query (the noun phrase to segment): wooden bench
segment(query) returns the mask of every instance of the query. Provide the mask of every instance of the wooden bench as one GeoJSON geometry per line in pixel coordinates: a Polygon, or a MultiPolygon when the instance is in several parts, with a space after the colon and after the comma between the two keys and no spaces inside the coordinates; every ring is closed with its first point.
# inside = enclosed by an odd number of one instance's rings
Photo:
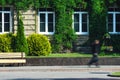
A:
{"type": "Polygon", "coordinates": [[[9,64],[18,64],[18,65],[22,64],[22,65],[26,63],[25,54],[24,52],[12,52],[14,53],[10,52],[12,53],[8,53],[4,52],[6,53],[0,53],[0,64],[3,64],[5,67],[5,63],[6,65],[9,64]]]}

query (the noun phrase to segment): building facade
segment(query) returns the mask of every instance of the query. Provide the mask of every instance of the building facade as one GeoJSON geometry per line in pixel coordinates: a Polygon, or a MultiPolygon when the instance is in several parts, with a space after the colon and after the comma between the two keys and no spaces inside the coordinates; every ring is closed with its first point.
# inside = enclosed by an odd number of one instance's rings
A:
{"type": "MultiPolygon", "coordinates": [[[[54,10],[51,9],[53,8],[39,8],[37,11],[32,8],[30,8],[26,11],[22,11],[21,9],[21,13],[23,18],[24,27],[25,31],[25,35],[28,36],[31,34],[36,33],[46,35],[53,36],[55,32],[56,26],[56,14],[54,10]]],[[[75,33],[78,37],[74,43],[74,51],[89,51],[89,47],[86,48],[86,45],[84,48],[83,44],[85,44],[89,38],[89,14],[87,10],[78,9],[74,9],[74,11],[71,17],[72,17],[73,21],[72,23],[72,27],[75,32],[75,33]]],[[[16,33],[17,28],[17,24],[16,11],[14,7],[12,6],[8,6],[2,7],[1,5],[0,10],[0,34],[7,33],[11,32],[16,33]]],[[[120,8],[118,6],[114,5],[114,6],[109,7],[107,12],[108,16],[106,18],[107,23],[106,26],[107,29],[110,34],[120,34],[120,8]]]]}

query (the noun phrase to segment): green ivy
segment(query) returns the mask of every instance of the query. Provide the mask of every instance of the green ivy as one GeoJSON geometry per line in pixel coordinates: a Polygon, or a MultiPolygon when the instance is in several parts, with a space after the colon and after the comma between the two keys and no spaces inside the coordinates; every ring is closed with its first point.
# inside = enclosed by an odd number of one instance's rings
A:
{"type": "Polygon", "coordinates": [[[55,34],[53,40],[54,38],[53,43],[54,43],[53,48],[53,52],[59,52],[63,51],[61,52],[65,51],[63,52],[70,51],[72,47],[72,43],[75,38],[75,36],[74,32],[72,28],[72,16],[71,18],[73,10],[71,7],[73,6],[73,7],[75,6],[73,1],[67,0],[62,1],[60,0],[56,0],[55,3],[52,4],[57,4],[53,7],[55,8],[56,16],[56,27],[55,34]],[[73,5],[71,6],[66,3],[72,4],[73,2],[73,5]]]}
{"type": "Polygon", "coordinates": [[[98,39],[102,41],[103,37],[103,35],[107,32],[106,27],[106,23],[107,9],[106,5],[104,1],[105,0],[91,0],[90,3],[92,3],[88,6],[90,6],[89,11],[89,15],[90,27],[89,25],[90,29],[89,27],[90,31],[89,34],[90,32],[90,41],[95,41],[93,40],[98,39]]]}

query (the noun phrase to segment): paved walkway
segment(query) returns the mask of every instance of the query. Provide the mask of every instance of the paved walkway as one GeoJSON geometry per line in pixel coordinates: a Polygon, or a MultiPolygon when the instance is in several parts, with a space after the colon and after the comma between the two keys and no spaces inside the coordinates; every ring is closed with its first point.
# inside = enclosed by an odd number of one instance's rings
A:
{"type": "Polygon", "coordinates": [[[100,68],[96,68],[95,66],[91,66],[90,68],[87,66],[81,66],[77,65],[79,66],[30,66],[14,67],[0,67],[0,80],[120,80],[120,77],[112,77],[106,76],[112,72],[116,71],[120,71],[120,66],[100,66],[100,68]]]}

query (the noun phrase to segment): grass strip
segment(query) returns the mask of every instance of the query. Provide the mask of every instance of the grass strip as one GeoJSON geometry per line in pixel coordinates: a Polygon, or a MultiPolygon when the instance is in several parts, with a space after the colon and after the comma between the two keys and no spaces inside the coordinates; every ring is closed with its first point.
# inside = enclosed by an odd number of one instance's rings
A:
{"type": "MultiPolygon", "coordinates": [[[[53,54],[52,52],[52,54],[45,56],[26,56],[26,58],[44,58],[49,57],[47,58],[54,57],[61,57],[59,58],[66,57],[92,57],[92,54],[82,53],[55,53],[53,54]]],[[[108,55],[99,55],[100,58],[105,57],[120,57],[120,56],[108,55]]]]}
{"type": "Polygon", "coordinates": [[[114,72],[110,74],[107,76],[116,77],[120,77],[120,72],[114,72]]]}

